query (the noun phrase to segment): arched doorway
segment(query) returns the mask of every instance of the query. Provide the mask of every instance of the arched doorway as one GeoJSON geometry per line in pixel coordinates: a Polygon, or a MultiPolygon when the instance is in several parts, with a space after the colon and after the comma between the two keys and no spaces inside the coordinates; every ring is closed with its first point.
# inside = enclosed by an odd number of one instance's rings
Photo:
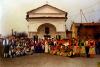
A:
{"type": "Polygon", "coordinates": [[[41,38],[52,38],[56,36],[56,28],[53,24],[47,23],[40,25],[37,30],[38,37],[41,38]]]}

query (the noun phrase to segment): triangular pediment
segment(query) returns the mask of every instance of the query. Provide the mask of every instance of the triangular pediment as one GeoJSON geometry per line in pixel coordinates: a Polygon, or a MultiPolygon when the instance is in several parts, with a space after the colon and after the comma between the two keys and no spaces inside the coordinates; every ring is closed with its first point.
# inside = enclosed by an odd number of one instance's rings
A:
{"type": "Polygon", "coordinates": [[[33,13],[66,13],[66,12],[57,8],[47,4],[46,4],[42,6],[32,10],[27,12],[28,14],[33,13]]]}

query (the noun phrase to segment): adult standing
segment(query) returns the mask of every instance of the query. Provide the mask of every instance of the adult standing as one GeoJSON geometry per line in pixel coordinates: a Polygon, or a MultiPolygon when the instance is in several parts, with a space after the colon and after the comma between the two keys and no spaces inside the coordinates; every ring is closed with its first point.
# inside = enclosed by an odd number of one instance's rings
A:
{"type": "Polygon", "coordinates": [[[86,57],[89,57],[89,47],[90,49],[89,45],[89,41],[88,38],[85,42],[85,45],[86,57]]]}
{"type": "Polygon", "coordinates": [[[3,54],[4,52],[4,56],[5,58],[8,57],[9,53],[9,39],[8,38],[4,38],[3,43],[4,49],[3,54]]]}
{"type": "Polygon", "coordinates": [[[89,52],[90,57],[94,57],[95,55],[95,40],[94,39],[90,39],[89,42],[90,47],[89,52]]]}
{"type": "Polygon", "coordinates": [[[85,55],[85,45],[84,47],[85,41],[84,40],[80,40],[79,44],[80,50],[80,56],[84,57],[85,55]]]}
{"type": "Polygon", "coordinates": [[[100,38],[97,42],[96,40],[96,54],[100,54],[100,38]]]}
{"type": "Polygon", "coordinates": [[[2,44],[3,40],[4,39],[0,38],[0,57],[4,56],[3,55],[3,45],[2,44]]]}
{"type": "Polygon", "coordinates": [[[73,53],[74,56],[79,56],[79,49],[78,42],[75,38],[74,42],[73,53]]]}
{"type": "Polygon", "coordinates": [[[45,41],[45,53],[48,53],[49,49],[48,41],[46,39],[45,41]]]}

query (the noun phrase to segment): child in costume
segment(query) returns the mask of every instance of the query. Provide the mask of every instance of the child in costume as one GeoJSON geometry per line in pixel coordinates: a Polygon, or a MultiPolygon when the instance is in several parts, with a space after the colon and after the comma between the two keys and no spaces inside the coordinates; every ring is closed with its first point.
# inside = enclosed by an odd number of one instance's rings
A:
{"type": "Polygon", "coordinates": [[[84,46],[85,42],[84,40],[80,40],[79,43],[80,52],[80,56],[84,57],[85,55],[85,44],[84,46]]]}
{"type": "Polygon", "coordinates": [[[89,42],[90,45],[89,54],[92,59],[95,55],[95,41],[92,39],[90,39],[89,42]]]}

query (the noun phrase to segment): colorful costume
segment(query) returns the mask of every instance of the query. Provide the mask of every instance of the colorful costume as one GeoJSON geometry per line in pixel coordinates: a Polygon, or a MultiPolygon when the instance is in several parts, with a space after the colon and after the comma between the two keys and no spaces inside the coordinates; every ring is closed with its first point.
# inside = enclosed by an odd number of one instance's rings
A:
{"type": "Polygon", "coordinates": [[[47,41],[45,41],[45,53],[48,53],[49,51],[49,46],[47,41]]]}
{"type": "Polygon", "coordinates": [[[89,41],[90,47],[89,51],[90,57],[94,57],[95,53],[95,41],[93,40],[91,40],[89,41]]]}
{"type": "Polygon", "coordinates": [[[86,57],[89,57],[89,47],[90,49],[89,45],[89,41],[87,39],[85,42],[85,47],[86,53],[86,57]]]}
{"type": "Polygon", "coordinates": [[[85,45],[83,44],[85,44],[84,40],[79,41],[80,43],[79,44],[80,52],[80,56],[85,56],[85,52],[86,54],[85,49],[85,45]]]}

